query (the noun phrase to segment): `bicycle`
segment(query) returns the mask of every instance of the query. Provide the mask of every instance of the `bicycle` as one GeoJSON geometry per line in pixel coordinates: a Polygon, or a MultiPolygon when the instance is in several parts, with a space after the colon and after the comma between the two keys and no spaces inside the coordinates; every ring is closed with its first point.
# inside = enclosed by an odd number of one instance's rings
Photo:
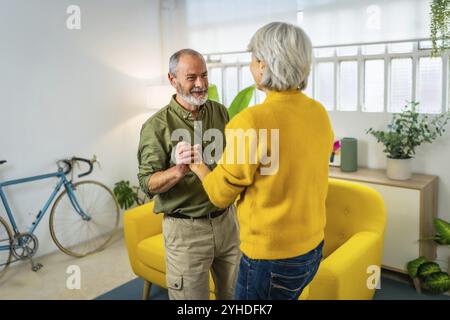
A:
{"type": "MultiPolygon", "coordinates": [[[[108,244],[118,229],[119,217],[119,207],[116,199],[112,191],[100,182],[89,180],[73,183],[74,165],[83,162],[89,164],[89,169],[85,172],[78,175],[79,178],[89,175],[93,170],[94,163],[99,164],[95,156],[91,160],[77,157],[57,161],[58,170],[57,172],[8,181],[0,182],[0,196],[12,229],[8,225],[4,218],[0,217],[0,278],[3,276],[10,264],[22,260],[30,260],[33,272],[43,268],[42,264],[33,262],[33,257],[37,252],[39,244],[34,232],[55,198],[50,215],[49,222],[51,237],[58,248],[66,254],[76,257],[82,257],[103,250],[108,244]],[[27,232],[20,232],[16,224],[13,213],[2,188],[13,185],[46,179],[55,178],[60,178],[56,186],[41,210],[39,211],[27,232]],[[58,195],[59,190],[64,185],[65,190],[58,195]],[[65,176],[72,172],[70,180],[65,176]]],[[[4,159],[0,164],[7,163],[4,159]]]]}

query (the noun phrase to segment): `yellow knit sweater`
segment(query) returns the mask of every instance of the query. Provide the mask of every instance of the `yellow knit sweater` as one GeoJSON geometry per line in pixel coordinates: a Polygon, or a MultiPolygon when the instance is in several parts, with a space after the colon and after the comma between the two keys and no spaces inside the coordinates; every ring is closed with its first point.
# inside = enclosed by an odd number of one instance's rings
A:
{"type": "Polygon", "coordinates": [[[296,90],[281,92],[269,91],[264,102],[241,112],[230,121],[226,128],[226,136],[227,146],[217,167],[204,178],[203,185],[212,203],[219,207],[224,208],[234,202],[239,194],[237,205],[240,228],[241,252],[253,259],[281,259],[293,257],[306,253],[316,247],[323,239],[326,220],[325,205],[328,187],[328,165],[333,146],[333,133],[327,112],[321,104],[296,90]],[[245,140],[245,147],[237,141],[237,129],[243,129],[247,134],[249,129],[258,130],[256,135],[248,134],[245,140]],[[276,151],[279,156],[278,168],[274,164],[276,151]],[[264,140],[264,132],[259,129],[266,129],[268,138],[264,140]],[[239,158],[239,152],[244,152],[244,158],[239,158]],[[277,147],[276,128],[279,136],[277,147]],[[272,158],[272,164],[268,163],[268,158],[272,158]],[[264,151],[267,145],[267,158],[264,151]]]}

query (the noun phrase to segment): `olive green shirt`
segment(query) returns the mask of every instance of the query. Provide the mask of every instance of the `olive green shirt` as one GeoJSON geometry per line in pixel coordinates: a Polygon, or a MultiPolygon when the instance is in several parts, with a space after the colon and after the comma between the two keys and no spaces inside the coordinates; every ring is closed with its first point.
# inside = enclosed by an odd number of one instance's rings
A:
{"type": "MultiPolygon", "coordinates": [[[[220,156],[225,145],[224,129],[229,120],[227,109],[222,105],[216,102],[208,100],[204,105],[200,106],[194,129],[194,120],[192,114],[177,103],[174,95],[169,104],[148,119],[141,128],[138,155],[139,168],[138,177],[141,189],[150,196],[154,196],[155,203],[154,208],[154,213],[181,213],[193,217],[202,216],[219,209],[212,204],[204,190],[201,182],[192,171],[188,171],[182,180],[164,193],[152,194],[148,188],[149,177],[156,172],[166,170],[175,165],[172,153],[180,139],[172,137],[176,129],[186,129],[191,139],[191,145],[202,143],[203,150],[209,148],[213,150],[212,154],[215,159],[220,156]],[[194,131],[198,139],[203,136],[208,129],[218,129],[222,135],[223,144],[213,138],[207,138],[196,141],[194,139],[194,131]],[[200,133],[199,126],[202,129],[200,133]]],[[[215,161],[208,159],[206,163],[211,170],[215,167],[215,161]]],[[[175,136],[180,131],[176,130],[175,136]]]]}

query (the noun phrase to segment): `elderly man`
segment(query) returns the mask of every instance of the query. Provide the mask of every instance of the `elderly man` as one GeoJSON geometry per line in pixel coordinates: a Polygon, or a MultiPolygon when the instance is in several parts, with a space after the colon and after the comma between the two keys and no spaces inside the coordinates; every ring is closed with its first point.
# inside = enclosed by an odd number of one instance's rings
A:
{"type": "MultiPolygon", "coordinates": [[[[183,49],[173,54],[170,59],[168,79],[177,92],[172,98],[169,104],[147,120],[142,127],[138,152],[139,170],[138,176],[141,188],[148,194],[155,196],[154,213],[164,213],[163,231],[166,259],[166,280],[170,299],[209,299],[209,272],[211,271],[215,285],[216,299],[233,299],[238,265],[240,257],[238,227],[234,204],[222,210],[213,205],[208,198],[199,179],[188,167],[194,160],[195,151],[192,142],[201,139],[198,128],[203,130],[214,129],[219,130],[222,134],[229,119],[226,108],[221,104],[208,100],[208,81],[206,64],[202,55],[192,49],[183,49]],[[183,143],[178,141],[178,136],[184,136],[183,143]]],[[[212,161],[207,165],[212,169],[216,166],[212,161]]],[[[202,147],[207,147],[207,142],[200,141],[202,147]]]]}

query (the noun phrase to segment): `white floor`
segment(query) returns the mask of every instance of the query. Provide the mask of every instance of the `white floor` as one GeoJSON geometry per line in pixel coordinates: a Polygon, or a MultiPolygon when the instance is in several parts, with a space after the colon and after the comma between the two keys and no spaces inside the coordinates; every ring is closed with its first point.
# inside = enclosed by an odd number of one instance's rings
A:
{"type": "Polygon", "coordinates": [[[19,265],[12,265],[0,280],[0,299],[41,299],[45,300],[62,299],[92,299],[135,278],[130,266],[123,237],[122,230],[107,248],[101,252],[82,258],[74,258],[59,251],[35,260],[45,266],[37,272],[32,272],[30,263],[23,263],[19,265]],[[68,289],[66,284],[74,285],[74,269],[80,270],[80,289],[68,289]],[[69,266],[78,266],[73,269],[69,266]]]}

